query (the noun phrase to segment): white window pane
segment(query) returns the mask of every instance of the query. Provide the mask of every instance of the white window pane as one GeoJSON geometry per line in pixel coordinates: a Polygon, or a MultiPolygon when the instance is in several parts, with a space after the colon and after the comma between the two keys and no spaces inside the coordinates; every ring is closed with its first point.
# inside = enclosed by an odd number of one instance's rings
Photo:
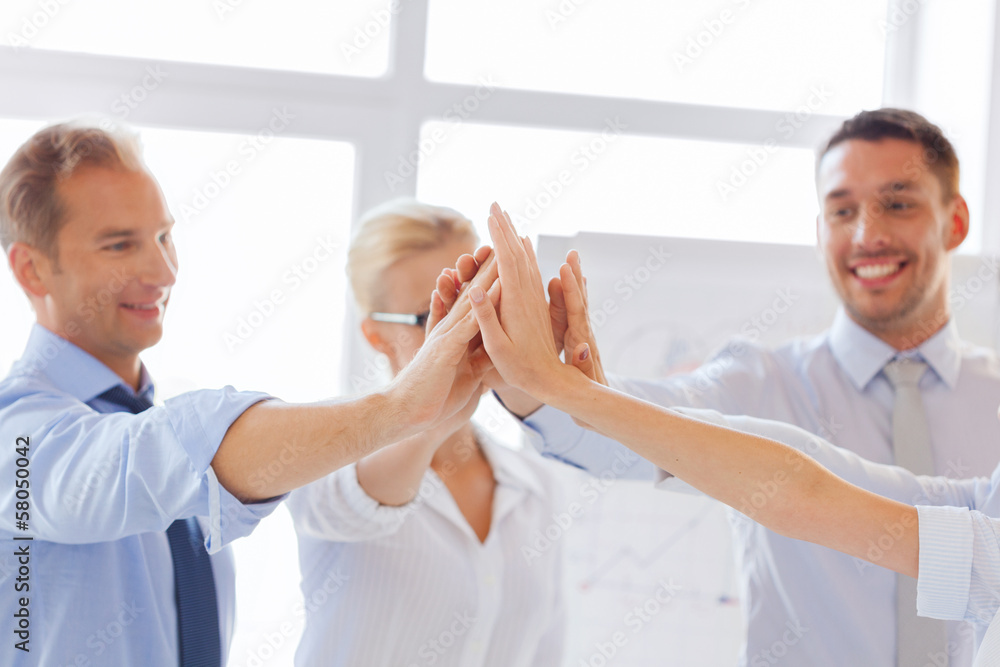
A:
{"type": "Polygon", "coordinates": [[[136,2],[132,0],[50,0],[4,0],[0,24],[0,44],[145,58],[377,77],[387,71],[390,37],[389,14],[385,0],[334,3],[317,0],[286,0],[282,2],[260,2],[256,0],[175,0],[163,3],[136,2]]]}
{"type": "Polygon", "coordinates": [[[443,133],[449,138],[421,163],[417,188],[420,199],[455,207],[471,217],[486,238],[485,218],[490,202],[495,199],[515,217],[523,233],[571,235],[581,230],[746,241],[806,244],[815,243],[816,201],[812,151],[700,141],[630,136],[626,134],[571,132],[465,124],[457,127],[442,123],[427,123],[421,132],[424,138],[443,133]]]}
{"type": "Polygon", "coordinates": [[[336,394],[347,283],[344,271],[352,205],[354,148],[346,143],[276,137],[266,142],[256,135],[239,135],[144,128],[142,134],[148,165],[160,182],[176,220],[175,235],[180,264],[161,343],[144,355],[165,395],[196,388],[231,384],[242,389],[262,389],[292,401],[316,400],[336,394]]]}
{"type": "Polygon", "coordinates": [[[936,0],[925,0],[916,17],[919,27],[921,46],[917,54],[917,72],[915,109],[940,126],[955,146],[961,163],[961,191],[969,203],[971,218],[971,233],[961,247],[962,253],[980,252],[982,245],[982,231],[986,221],[982,218],[986,186],[985,179],[992,62],[992,42],[994,34],[994,3],[983,0],[959,3],[936,0]]]}
{"type": "Polygon", "coordinates": [[[742,0],[684,1],[626,0],[603,2],[511,0],[503,3],[461,0],[431,0],[426,70],[430,79],[471,84],[487,74],[506,87],[742,107],[790,110],[802,105],[811,87],[823,87],[832,93],[820,111],[829,114],[852,114],[859,109],[880,106],[885,39],[886,0],[847,0],[835,3],[810,3],[793,0],[742,0]]]}

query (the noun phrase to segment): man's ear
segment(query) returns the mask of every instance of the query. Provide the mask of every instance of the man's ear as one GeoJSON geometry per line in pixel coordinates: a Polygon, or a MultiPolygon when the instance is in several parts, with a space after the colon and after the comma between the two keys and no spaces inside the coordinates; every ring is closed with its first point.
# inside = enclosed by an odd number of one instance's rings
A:
{"type": "Polygon", "coordinates": [[[361,327],[363,335],[371,347],[378,352],[385,354],[388,346],[386,341],[381,334],[378,329],[377,323],[369,317],[366,316],[361,323],[361,327]]]}
{"type": "Polygon", "coordinates": [[[8,250],[8,258],[11,269],[17,282],[30,297],[41,298],[48,294],[49,290],[42,277],[52,274],[51,260],[38,249],[21,242],[14,242],[8,250]]]}
{"type": "Polygon", "coordinates": [[[969,233],[970,217],[969,209],[966,201],[960,194],[956,194],[952,201],[949,210],[949,220],[947,228],[945,231],[945,239],[946,249],[950,251],[958,247],[965,239],[969,233]]]}

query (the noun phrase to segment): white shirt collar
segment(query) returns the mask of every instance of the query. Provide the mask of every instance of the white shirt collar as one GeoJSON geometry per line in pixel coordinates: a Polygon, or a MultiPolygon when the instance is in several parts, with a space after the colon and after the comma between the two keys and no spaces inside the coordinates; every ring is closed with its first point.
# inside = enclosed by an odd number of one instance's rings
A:
{"type": "Polygon", "coordinates": [[[849,377],[858,390],[862,391],[887,363],[897,356],[920,356],[949,388],[953,388],[957,382],[961,364],[961,341],[953,318],[947,324],[916,348],[916,354],[905,355],[852,320],[841,306],[828,333],[829,345],[836,361],[849,377]]]}

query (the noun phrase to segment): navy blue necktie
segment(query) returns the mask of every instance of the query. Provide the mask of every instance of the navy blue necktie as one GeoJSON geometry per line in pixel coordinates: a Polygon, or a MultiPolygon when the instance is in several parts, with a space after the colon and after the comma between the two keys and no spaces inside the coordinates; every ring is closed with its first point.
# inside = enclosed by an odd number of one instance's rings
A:
{"type": "MultiPolygon", "coordinates": [[[[196,518],[174,520],[166,532],[171,551],[175,580],[175,596],[178,614],[178,635],[180,667],[221,667],[221,643],[219,627],[218,608],[213,570],[209,556],[204,546],[203,535],[196,518]]],[[[101,394],[98,398],[117,405],[127,411],[138,414],[153,405],[149,399],[131,392],[120,384],[101,394]]]]}

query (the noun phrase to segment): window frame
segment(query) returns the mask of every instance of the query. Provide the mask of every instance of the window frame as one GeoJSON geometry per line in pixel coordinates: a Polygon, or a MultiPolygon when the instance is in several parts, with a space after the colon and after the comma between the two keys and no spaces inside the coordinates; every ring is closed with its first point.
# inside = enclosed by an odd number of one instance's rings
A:
{"type": "MultiPolygon", "coordinates": [[[[48,120],[102,112],[112,116],[111,103],[140,82],[149,67],[160,66],[169,75],[164,84],[128,113],[127,123],[196,130],[250,133],[260,131],[276,108],[286,108],[296,116],[284,136],[351,142],[356,148],[354,215],[392,197],[415,195],[417,180],[414,176],[390,187],[385,175],[398,169],[399,159],[417,148],[423,123],[440,118],[451,106],[476,92],[477,86],[434,82],[424,76],[429,0],[408,0],[392,18],[387,75],[376,78],[259,69],[0,46],[0,117],[48,120]]],[[[775,135],[773,128],[788,112],[498,88],[475,113],[475,122],[599,132],[608,118],[618,115],[629,118],[629,133],[654,137],[677,137],[752,144],[770,140],[783,147],[814,148],[846,118],[818,113],[809,117],[798,131],[787,137],[775,135]]],[[[907,105],[914,97],[916,77],[913,54],[920,48],[919,11],[887,35],[883,105],[907,105]]],[[[1000,178],[1000,85],[993,83],[988,133],[987,183],[1000,178]]],[[[980,225],[983,254],[1000,254],[1000,226],[980,225]]],[[[983,220],[1000,219],[1000,191],[987,188],[983,220]]],[[[348,354],[343,367],[343,386],[349,390],[349,377],[362,371],[362,355],[348,354]]],[[[1000,71],[1000,12],[996,12],[992,49],[994,71],[1000,71]]],[[[348,314],[345,351],[357,350],[356,318],[348,314]]],[[[889,0],[889,9],[900,7],[914,0],[889,0]]]]}

